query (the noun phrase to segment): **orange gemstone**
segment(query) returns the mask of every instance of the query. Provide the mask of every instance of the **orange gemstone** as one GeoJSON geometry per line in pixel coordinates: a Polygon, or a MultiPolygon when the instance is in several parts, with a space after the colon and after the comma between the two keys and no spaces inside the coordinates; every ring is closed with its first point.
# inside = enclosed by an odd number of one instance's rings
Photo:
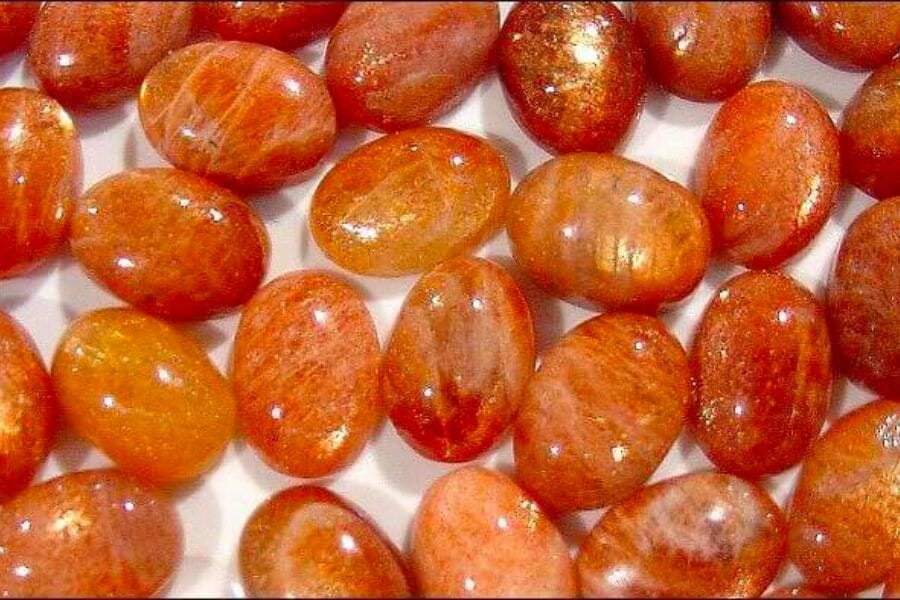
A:
{"type": "Polygon", "coordinates": [[[66,474],[28,489],[3,506],[0,516],[0,594],[6,597],[148,597],[163,589],[181,562],[183,554],[182,530],[178,515],[172,503],[160,493],[140,484],[116,470],[104,469],[66,474]]]}
{"type": "Polygon", "coordinates": [[[13,318],[0,310],[0,501],[26,487],[49,452],[56,429],[56,406],[50,378],[30,336],[13,318]]]}
{"type": "Polygon", "coordinates": [[[195,3],[196,19],[200,27],[210,31],[224,39],[259,43],[285,50],[292,49],[306,44],[328,32],[346,8],[347,3],[326,1],[312,2],[278,2],[262,1],[220,2],[199,2],[195,3]]]}
{"type": "Polygon", "coordinates": [[[352,462],[367,443],[383,414],[378,395],[378,375],[380,351],[375,325],[362,300],[354,288],[330,275],[320,271],[301,271],[281,276],[260,290],[243,311],[235,339],[232,373],[237,400],[240,425],[248,441],[272,468],[296,477],[319,477],[332,473],[352,462]]]}
{"type": "Polygon", "coordinates": [[[775,3],[781,25],[801,47],[819,60],[835,67],[851,70],[869,70],[888,62],[900,49],[900,5],[895,2],[850,2],[815,1],[811,2],[779,2],[775,3]]]}
{"type": "Polygon", "coordinates": [[[273,188],[296,182],[323,157],[333,145],[336,126],[334,108],[323,81],[292,55],[265,46],[237,41],[197,43],[170,54],[150,71],[142,84],[138,105],[141,123],[150,142],[162,156],[177,167],[208,177],[227,187],[249,190],[273,188]]]}
{"type": "Polygon", "coordinates": [[[80,191],[82,175],[81,151],[78,135],[69,116],[56,101],[41,93],[30,89],[6,88],[0,90],[0,166],[0,246],[0,278],[15,276],[28,270],[55,252],[65,239],[73,203],[80,191]]]}
{"type": "Polygon", "coordinates": [[[297,486],[279,492],[257,508],[244,527],[239,546],[240,569],[245,591],[249,597],[319,598],[370,597],[408,597],[411,592],[403,560],[393,545],[361,511],[342,498],[324,488],[313,486],[297,486]]]}
{"type": "Polygon", "coordinates": [[[835,267],[828,288],[828,312],[841,365],[850,377],[885,395],[894,396],[900,392],[900,305],[897,300],[900,294],[900,196],[873,205],[858,216],[848,230],[838,253],[835,267]]]}
{"type": "Polygon", "coordinates": [[[41,3],[36,1],[2,1],[0,5],[0,54],[12,51],[27,39],[38,13],[41,3]]]}
{"type": "Polygon", "coordinates": [[[689,191],[645,166],[611,154],[577,153],[555,158],[536,168],[518,185],[512,197],[507,218],[507,226],[513,255],[539,286],[568,299],[584,299],[612,308],[655,310],[659,305],[683,299],[700,281],[706,268],[711,246],[709,229],[699,202],[689,191]]]}
{"type": "Polygon", "coordinates": [[[612,2],[520,2],[515,5],[504,22],[498,45],[498,67],[511,110],[524,129],[549,150],[561,153],[581,151],[610,151],[618,145],[640,113],[646,87],[646,78],[643,53],[632,25],[612,2]]]}
{"type": "Polygon", "coordinates": [[[70,240],[73,252],[90,276],[121,298],[145,312],[169,319],[204,319],[242,304],[250,298],[264,277],[268,259],[269,241],[265,226],[247,205],[232,192],[185,171],[158,168],[130,170],[110,177],[95,185],[75,205],[70,240]]]}
{"type": "Polygon", "coordinates": [[[335,165],[318,186],[310,208],[310,229],[317,243],[334,262],[353,272],[370,275],[393,276],[421,272],[450,257],[468,252],[482,243],[502,225],[509,197],[510,177],[503,156],[484,140],[446,128],[426,127],[384,136],[355,150],[335,165]]]}
{"type": "Polygon", "coordinates": [[[542,357],[539,369],[530,381],[515,424],[514,445],[516,472],[523,485],[546,506],[562,512],[597,508],[620,501],[629,496],[647,480],[661,462],[682,428],[686,407],[691,395],[691,382],[687,359],[680,344],[657,318],[627,313],[608,313],[587,321],[566,335],[542,357]]]}
{"type": "Polygon", "coordinates": [[[900,598],[900,568],[896,568],[891,571],[885,583],[883,590],[883,598],[900,598]]]}
{"type": "Polygon", "coordinates": [[[671,92],[689,100],[706,101],[723,100],[745,86],[755,74],[766,52],[772,28],[771,10],[768,2],[640,2],[633,5],[635,28],[646,52],[648,67],[655,80],[671,92]]]}
{"type": "Polygon", "coordinates": [[[642,489],[622,503],[614,506],[605,514],[583,542],[578,554],[577,563],[583,597],[756,597],[763,592],[778,572],[785,554],[786,525],[780,509],[761,487],[731,475],[712,472],[699,472],[669,479],[642,489]]]}
{"type": "Polygon", "coordinates": [[[409,293],[401,310],[385,353],[381,384],[384,401],[396,430],[417,452],[430,459],[448,462],[460,462],[473,459],[492,447],[507,428],[515,414],[534,368],[534,334],[528,305],[516,283],[504,269],[484,259],[464,257],[446,261],[421,278],[409,293]]]}
{"type": "Polygon", "coordinates": [[[830,404],[832,388],[831,349],[824,309],[813,295],[787,276],[776,272],[746,272],[728,281],[720,288],[707,308],[695,333],[690,356],[696,391],[687,417],[695,439],[719,469],[747,477],[756,477],[780,472],[800,461],[820,431],[830,404]]]}
{"type": "Polygon", "coordinates": [[[835,204],[840,181],[840,165],[837,132],[828,114],[815,98],[800,87],[779,81],[759,81],[748,86],[726,100],[707,129],[695,165],[695,188],[709,220],[715,244],[727,260],[753,268],[775,267],[804,248],[821,229],[835,204]]]}
{"type": "Polygon", "coordinates": [[[412,528],[411,541],[411,561],[419,593],[426,597],[574,597],[579,592],[573,563],[561,534],[535,501],[504,475],[479,467],[463,467],[444,476],[431,485],[421,500],[412,528]]]}
{"type": "Polygon", "coordinates": [[[191,33],[193,9],[189,2],[46,2],[39,14],[31,39],[29,62],[32,71],[45,91],[65,105],[92,107],[107,106],[126,99],[136,91],[141,81],[151,68],[170,51],[185,44],[191,33]]]}
{"type": "Polygon", "coordinates": [[[896,493],[900,485],[900,402],[878,399],[840,418],[823,437],[813,445],[805,461],[792,500],[789,527],[790,557],[805,577],[807,584],[834,594],[854,593],[883,581],[900,559],[900,496],[896,493]]]}
{"type": "Polygon", "coordinates": [[[765,594],[762,598],[780,598],[784,599],[797,598],[824,598],[828,597],[810,588],[802,585],[792,587],[784,587],[776,589],[765,594]]]}
{"type": "Polygon", "coordinates": [[[63,412],[75,431],[96,445],[123,469],[153,483],[170,484],[194,478],[211,467],[233,436],[235,405],[230,386],[209,361],[204,350],[195,340],[166,323],[130,309],[98,309],[84,315],[70,325],[61,340],[52,365],[52,378],[63,412]]]}
{"type": "Polygon", "coordinates": [[[342,120],[383,131],[391,131],[424,125],[435,120],[459,104],[493,64],[493,49],[499,30],[499,11],[497,2],[456,2],[352,2],[331,33],[325,60],[326,79],[339,116],[342,120]]]}

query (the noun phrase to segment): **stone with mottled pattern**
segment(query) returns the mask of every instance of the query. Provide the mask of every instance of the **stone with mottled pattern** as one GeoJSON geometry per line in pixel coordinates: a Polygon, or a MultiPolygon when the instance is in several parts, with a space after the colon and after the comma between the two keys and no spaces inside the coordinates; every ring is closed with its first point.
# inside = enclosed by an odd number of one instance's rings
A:
{"type": "Polygon", "coordinates": [[[229,2],[217,1],[195,3],[196,19],[199,26],[226,40],[235,40],[258,43],[284,50],[289,50],[306,44],[327,33],[346,8],[348,2],[330,1],[291,1],[287,2],[255,1],[229,2]]]}
{"type": "Polygon", "coordinates": [[[38,14],[41,3],[36,1],[2,1],[0,5],[0,55],[15,49],[27,39],[38,14]]]}

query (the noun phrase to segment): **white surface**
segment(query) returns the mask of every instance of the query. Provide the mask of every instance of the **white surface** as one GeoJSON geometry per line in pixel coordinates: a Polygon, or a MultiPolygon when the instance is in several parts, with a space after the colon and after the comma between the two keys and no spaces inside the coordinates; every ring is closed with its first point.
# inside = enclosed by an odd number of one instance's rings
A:
{"type": "MultiPolygon", "coordinates": [[[[203,479],[176,492],[186,538],[186,558],[169,593],[174,596],[242,595],[235,557],[240,531],[253,508],[276,491],[301,482],[271,471],[240,440],[232,443],[219,465],[203,479]]],[[[421,494],[433,480],[454,467],[424,460],[400,440],[387,422],[351,469],[319,482],[351,499],[371,515],[394,542],[404,549],[408,526],[421,494]]],[[[67,253],[24,278],[0,282],[0,308],[10,312],[30,331],[48,365],[60,335],[76,316],[94,308],[123,304],[90,281],[67,253]]],[[[704,131],[719,105],[691,103],[651,88],[640,122],[618,152],[651,167],[687,186],[694,158],[704,131]]],[[[304,183],[258,199],[253,204],[265,221],[274,246],[267,280],[300,268],[338,269],[318,250],[307,228],[308,203],[319,179],[335,161],[366,140],[378,137],[372,132],[344,131],[315,177],[304,183]]],[[[125,168],[165,165],[145,139],[133,102],[107,111],[74,116],[81,135],[85,166],[85,188],[125,168]]],[[[489,75],[462,105],[437,123],[487,137],[506,155],[515,185],[526,172],[550,158],[514,123],[496,74],[489,75]]],[[[816,61],[777,31],[758,79],[777,78],[805,85],[823,104],[835,120],[866,75],[841,72],[816,61]]],[[[851,221],[874,200],[845,185],[836,209],[812,245],[783,268],[821,297],[840,240],[851,221]]],[[[354,276],[374,317],[383,344],[387,340],[398,309],[415,278],[382,279],[354,276]]],[[[594,314],[542,294],[523,281],[536,322],[540,350],[565,331],[594,314]]],[[[661,316],[685,346],[714,288],[743,269],[714,262],[700,286],[685,302],[661,316]]],[[[67,433],[37,477],[41,481],[64,471],[109,465],[107,457],[67,433]]],[[[187,327],[199,336],[217,365],[226,371],[238,314],[187,327]]],[[[682,435],[650,481],[711,466],[700,451],[682,435]]],[[[0,59],[0,82],[4,86],[36,86],[23,65],[24,51],[0,59]]],[[[832,417],[846,412],[874,396],[840,379],[836,382],[832,417]]],[[[598,511],[573,515],[559,525],[575,544],[597,519],[598,511]]],[[[780,504],[785,507],[797,468],[769,480],[766,485],[780,504]]],[[[502,232],[477,253],[482,256],[499,258],[508,267],[511,263],[506,237],[502,232]]],[[[322,72],[325,39],[295,54],[315,71],[322,72]]],[[[512,465],[511,445],[507,438],[499,449],[479,462],[506,469],[512,465]]],[[[786,569],[780,581],[796,581],[796,574],[786,569]]]]}

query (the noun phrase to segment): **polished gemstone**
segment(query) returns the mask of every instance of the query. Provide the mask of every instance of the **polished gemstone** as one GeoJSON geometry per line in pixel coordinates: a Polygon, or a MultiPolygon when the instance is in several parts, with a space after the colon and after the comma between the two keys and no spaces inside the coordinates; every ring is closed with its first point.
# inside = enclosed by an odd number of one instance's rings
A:
{"type": "Polygon", "coordinates": [[[36,1],[2,1],[0,5],[0,54],[14,50],[27,39],[37,16],[41,3],[36,1]]]}
{"type": "Polygon", "coordinates": [[[208,1],[195,3],[196,20],[200,28],[207,30],[224,39],[258,43],[284,50],[289,50],[306,44],[325,34],[331,29],[346,7],[348,2],[326,1],[302,1],[282,2],[260,1],[208,1]]]}

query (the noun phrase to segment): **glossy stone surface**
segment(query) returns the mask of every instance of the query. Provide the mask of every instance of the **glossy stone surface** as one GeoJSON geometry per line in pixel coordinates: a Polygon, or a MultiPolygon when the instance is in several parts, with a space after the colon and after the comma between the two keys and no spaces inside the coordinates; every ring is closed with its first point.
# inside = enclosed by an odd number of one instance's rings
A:
{"type": "Polygon", "coordinates": [[[196,20],[199,27],[227,40],[236,40],[263,44],[284,50],[288,50],[304,45],[325,34],[331,29],[346,7],[347,2],[305,2],[234,1],[230,2],[197,2],[195,6],[196,20]]]}
{"type": "Polygon", "coordinates": [[[411,562],[419,593],[426,597],[574,597],[579,592],[573,563],[561,534],[535,501],[506,476],[477,466],[468,466],[449,473],[432,484],[423,497],[412,525],[411,542],[411,562]]]}
{"type": "Polygon", "coordinates": [[[680,300],[692,291],[702,278],[709,257],[711,244],[708,224],[698,201],[689,191],[645,166],[611,154],[576,153],[552,159],[530,172],[514,191],[507,216],[507,227],[513,256],[539,286],[566,299],[584,299],[611,309],[622,308],[655,310],[659,305],[680,300]]]}
{"type": "Polygon", "coordinates": [[[29,334],[11,317],[0,310],[0,500],[5,499],[25,487],[30,481],[50,450],[56,430],[56,404],[50,378],[29,334]]]}
{"type": "Polygon", "coordinates": [[[152,69],[142,84],[138,104],[141,123],[150,142],[163,157],[177,167],[205,176],[227,187],[246,190],[274,188],[296,182],[323,157],[333,145],[336,127],[334,108],[323,81],[292,55],[265,46],[237,41],[197,43],[170,54],[152,69]]]}
{"type": "Polygon", "coordinates": [[[871,402],[839,419],[812,447],[805,461],[792,499],[789,523],[789,555],[809,585],[832,594],[854,593],[881,582],[900,558],[900,496],[896,493],[900,484],[900,401],[879,400],[871,402]]]}
{"type": "Polygon", "coordinates": [[[824,308],[810,292],[785,275],[775,272],[747,272],[730,279],[721,286],[706,309],[694,335],[690,357],[696,392],[687,416],[693,436],[718,469],[747,477],[755,477],[777,473],[799,462],[820,431],[830,405],[832,388],[831,347],[824,308]]]}
{"type": "Polygon", "coordinates": [[[530,381],[515,424],[514,449],[517,478],[544,506],[560,512],[598,508],[623,500],[639,488],[656,469],[680,432],[691,393],[691,381],[687,358],[680,344],[657,318],[629,313],[607,313],[584,322],[561,339],[542,356],[539,369],[530,381]]]}
{"type": "Polygon", "coordinates": [[[429,269],[443,260],[473,250],[501,227],[509,198],[510,176],[503,156],[483,139],[446,128],[424,127],[387,135],[360,147],[343,158],[327,174],[317,188],[310,207],[310,230],[317,244],[332,261],[352,272],[369,275],[394,276],[414,273],[429,269]]]}
{"type": "Polygon", "coordinates": [[[0,5],[0,54],[12,51],[26,40],[36,19],[41,3],[36,1],[2,1],[0,5]]]}
{"type": "Polygon", "coordinates": [[[623,138],[640,111],[646,87],[646,78],[643,53],[630,23],[611,2],[520,2],[513,8],[504,23],[499,40],[498,67],[510,107],[521,126],[543,146],[558,153],[613,150],[623,138]]]}
{"type": "Polygon", "coordinates": [[[371,436],[384,413],[377,394],[380,351],[375,325],[359,294],[353,287],[322,271],[298,271],[281,276],[261,289],[245,308],[238,327],[233,354],[232,378],[238,403],[239,423],[246,439],[269,465],[282,472],[297,477],[321,477],[346,466],[356,458],[371,436]]]}
{"type": "Polygon", "coordinates": [[[900,58],[873,72],[865,81],[844,111],[842,129],[840,135],[840,148],[844,178],[878,200],[900,195],[900,58]]]}
{"type": "Polygon", "coordinates": [[[827,598],[824,594],[820,593],[813,589],[802,585],[790,587],[782,587],[771,591],[762,596],[764,598],[827,598]]]}
{"type": "Polygon", "coordinates": [[[204,319],[241,305],[251,297],[265,275],[269,249],[269,239],[264,225],[242,199],[228,190],[186,171],[164,168],[126,170],[97,183],[78,200],[72,220],[70,242],[73,253],[90,276],[121,298],[147,313],[173,320],[204,319]]]}
{"type": "Polygon", "coordinates": [[[801,47],[819,60],[837,68],[852,70],[870,70],[888,62],[900,49],[900,6],[895,2],[779,2],[775,3],[781,25],[801,47]]]}
{"type": "Polygon", "coordinates": [[[208,359],[204,350],[194,339],[170,325],[131,309],[111,308],[86,313],[72,323],[63,335],[53,361],[51,374],[60,405],[70,426],[80,435],[97,446],[124,470],[152,483],[171,484],[194,478],[212,466],[234,434],[235,404],[230,386],[208,359]]]}
{"type": "Polygon", "coordinates": [[[828,114],[815,98],[805,90],[792,84],[771,80],[753,83],[725,101],[708,127],[695,164],[694,184],[709,219],[715,244],[725,259],[752,268],[775,267],[804,248],[821,229],[835,204],[840,181],[840,164],[837,132],[828,114]]]}
{"type": "Polygon", "coordinates": [[[448,462],[461,462],[475,458],[493,446],[509,425],[521,401],[527,381],[534,369],[535,341],[529,308],[517,284],[503,268],[480,258],[462,257],[446,261],[422,277],[410,291],[398,317],[384,356],[381,386],[384,401],[396,430],[417,452],[430,459],[448,462]]]}
{"type": "Polygon", "coordinates": [[[0,595],[15,597],[147,597],[164,588],[181,562],[183,554],[182,527],[173,504],[162,494],[139,483],[117,470],[103,469],[65,474],[30,488],[3,506],[0,515],[0,595]]]}
{"type": "Polygon", "coordinates": [[[723,100],[745,86],[756,72],[766,52],[772,28],[771,10],[768,2],[643,2],[632,5],[635,28],[646,54],[648,69],[653,78],[669,91],[686,99],[700,101],[716,101],[723,100]]]}
{"type": "Polygon", "coordinates": [[[57,102],[40,92],[22,88],[0,88],[0,200],[0,279],[22,274],[56,252],[65,239],[74,200],[81,191],[82,171],[81,151],[78,135],[70,117],[57,102]]]}
{"type": "Polygon", "coordinates": [[[31,70],[44,90],[63,104],[81,107],[103,107],[119,102],[133,95],[149,70],[170,51],[186,44],[191,33],[193,10],[191,3],[185,2],[47,2],[40,12],[32,34],[28,57],[31,70]]]}
{"type": "Polygon", "coordinates": [[[666,480],[642,489],[625,501],[607,511],[581,545],[577,559],[582,595],[588,597],[755,597],[762,593],[778,572],[785,553],[786,523],[781,511],[763,488],[734,476],[715,472],[698,472],[666,480]]]}
{"type": "Polygon", "coordinates": [[[279,492],[257,508],[244,527],[239,546],[239,563],[245,591],[249,597],[272,597],[295,598],[318,597],[340,598],[349,597],[408,597],[411,592],[402,558],[392,544],[363,513],[344,499],[322,487],[312,486],[297,486],[279,492]]]}
{"type": "Polygon", "coordinates": [[[457,2],[352,2],[331,33],[325,59],[325,68],[327,84],[341,120],[381,131],[393,131],[427,124],[445,114],[461,102],[493,64],[495,43],[499,30],[499,10],[496,2],[457,2]]]}
{"type": "Polygon", "coordinates": [[[849,377],[869,387],[879,393],[894,397],[900,392],[900,283],[900,196],[877,203],[861,213],[849,228],[838,252],[834,270],[828,286],[828,312],[840,364],[849,377]]]}

